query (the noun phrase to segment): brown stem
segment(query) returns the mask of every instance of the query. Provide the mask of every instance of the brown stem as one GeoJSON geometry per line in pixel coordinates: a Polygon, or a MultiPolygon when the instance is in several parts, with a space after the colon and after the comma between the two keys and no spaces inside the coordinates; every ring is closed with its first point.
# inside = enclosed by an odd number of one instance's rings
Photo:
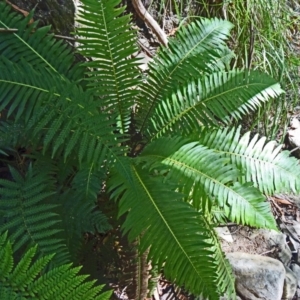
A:
{"type": "Polygon", "coordinates": [[[132,0],[132,3],[139,17],[150,27],[157,37],[160,43],[166,47],[167,47],[168,43],[168,41],[167,37],[165,33],[154,19],[147,11],[141,1],[142,0],[132,0]]]}

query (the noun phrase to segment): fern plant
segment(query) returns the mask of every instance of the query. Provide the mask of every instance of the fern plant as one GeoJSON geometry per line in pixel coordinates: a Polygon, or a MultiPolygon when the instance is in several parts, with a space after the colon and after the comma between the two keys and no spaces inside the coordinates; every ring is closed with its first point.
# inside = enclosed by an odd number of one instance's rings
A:
{"type": "MultiPolygon", "coordinates": [[[[0,32],[0,74],[1,144],[2,162],[7,178],[1,180],[1,232],[8,230],[13,238],[16,250],[22,251],[30,246],[36,246],[39,254],[59,253],[53,269],[70,260],[75,261],[82,233],[89,231],[108,231],[109,225],[96,203],[100,190],[117,203],[119,216],[125,216],[122,227],[131,242],[138,243],[139,254],[148,253],[147,258],[159,269],[163,268],[165,276],[195,294],[211,299],[217,299],[225,292],[231,300],[235,298],[234,281],[229,264],[222,251],[214,228],[217,218],[212,207],[217,206],[222,210],[224,219],[253,226],[276,229],[276,224],[264,195],[280,191],[300,191],[299,177],[300,171],[295,160],[272,143],[256,136],[250,140],[250,133],[240,136],[240,128],[230,128],[232,120],[240,119],[270,99],[283,93],[278,83],[267,75],[249,70],[228,69],[234,55],[226,45],[232,26],[230,22],[217,19],[203,19],[180,29],[167,48],[160,48],[145,77],[138,71],[139,60],[134,57],[137,50],[135,33],[130,26],[130,16],[125,14],[119,0],[82,0],[83,6],[79,16],[80,27],[77,31],[77,51],[87,59],[83,62],[74,62],[74,55],[61,41],[57,42],[47,28],[38,28],[36,23],[28,24],[31,15],[24,19],[12,12],[6,4],[0,1],[0,23],[2,28],[18,28],[17,32],[0,32]]],[[[141,281],[135,280],[140,283],[136,299],[143,299],[145,289],[141,281]]]]}
{"type": "Polygon", "coordinates": [[[29,249],[24,254],[21,260],[14,267],[13,247],[7,236],[7,232],[0,236],[0,252],[2,260],[0,266],[0,295],[2,300],[25,299],[88,299],[108,300],[111,294],[111,290],[100,294],[104,286],[94,286],[95,281],[86,281],[88,275],[77,275],[81,267],[71,267],[71,264],[62,265],[47,272],[43,271],[55,255],[51,254],[37,259],[34,257],[37,251],[37,245],[29,249]]]}

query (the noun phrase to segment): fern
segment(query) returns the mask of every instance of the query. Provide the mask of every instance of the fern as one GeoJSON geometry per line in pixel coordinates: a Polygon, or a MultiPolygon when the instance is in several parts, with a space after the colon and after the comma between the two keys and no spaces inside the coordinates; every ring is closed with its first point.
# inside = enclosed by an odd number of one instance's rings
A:
{"type": "Polygon", "coordinates": [[[199,135],[199,143],[218,153],[219,156],[229,158],[232,163],[236,164],[238,168],[242,171],[241,182],[253,182],[258,189],[265,194],[270,195],[277,191],[288,192],[299,192],[300,188],[299,183],[300,170],[297,166],[297,160],[289,155],[289,151],[281,151],[282,147],[281,145],[276,146],[275,141],[267,142],[265,137],[259,138],[257,134],[250,140],[250,132],[245,133],[242,137],[240,133],[241,128],[235,129],[226,128],[212,131],[203,130],[199,135]]]}
{"type": "Polygon", "coordinates": [[[231,52],[227,50],[225,42],[229,35],[233,24],[226,21],[215,19],[211,20],[203,19],[199,22],[195,22],[186,28],[182,27],[178,32],[178,36],[175,41],[170,40],[168,49],[161,49],[153,64],[150,64],[150,71],[148,75],[147,82],[143,86],[138,100],[143,108],[137,117],[140,124],[140,130],[143,134],[148,128],[150,118],[154,113],[155,108],[159,105],[161,101],[169,97],[177,90],[179,85],[188,83],[192,79],[199,78],[199,74],[210,74],[212,71],[226,68],[223,61],[228,61],[232,56],[231,52]],[[213,47],[217,50],[212,51],[213,47]]]}
{"type": "Polygon", "coordinates": [[[194,207],[199,208],[198,199],[211,199],[209,204],[203,202],[200,208],[211,207],[214,203],[224,208],[229,219],[238,223],[261,227],[266,227],[276,229],[276,225],[273,218],[269,205],[259,191],[253,187],[249,183],[241,184],[237,182],[241,174],[238,168],[233,163],[232,165],[227,157],[223,157],[196,142],[187,143],[179,148],[178,139],[167,139],[161,138],[156,141],[146,148],[140,158],[150,162],[155,161],[157,166],[158,160],[163,164],[171,167],[169,176],[181,186],[188,186],[184,188],[192,193],[192,202],[194,207]],[[168,151],[164,150],[165,144],[169,144],[168,151]],[[216,198],[216,203],[212,201],[216,198]]]}
{"type": "Polygon", "coordinates": [[[128,15],[121,16],[124,11],[125,7],[116,8],[120,1],[118,0],[108,0],[98,1],[88,0],[84,2],[84,10],[80,10],[79,21],[82,26],[76,30],[79,36],[79,52],[85,56],[92,57],[92,60],[84,64],[88,68],[86,73],[89,87],[93,90],[96,95],[100,96],[102,100],[100,106],[107,111],[115,121],[120,132],[124,134],[128,132],[130,123],[130,108],[134,103],[134,99],[138,92],[134,87],[140,83],[140,78],[137,66],[139,61],[129,56],[133,56],[137,49],[135,41],[136,39],[134,32],[130,30],[130,20],[128,15]]]}
{"type": "Polygon", "coordinates": [[[0,24],[2,28],[17,28],[19,31],[9,34],[0,34],[0,50],[6,58],[15,63],[18,63],[24,59],[36,69],[41,70],[46,68],[51,72],[65,76],[70,79],[77,80],[82,78],[82,70],[80,70],[79,65],[74,65],[74,56],[72,52],[62,40],[58,41],[53,38],[53,34],[49,34],[50,26],[39,28],[37,28],[38,21],[30,23],[33,13],[30,14],[25,18],[15,12],[11,12],[11,7],[7,5],[4,1],[0,1],[0,24]]]}
{"type": "Polygon", "coordinates": [[[2,216],[2,220],[0,228],[0,234],[8,230],[11,232],[11,238],[15,241],[14,246],[14,251],[21,249],[27,244],[39,246],[39,250],[44,254],[58,252],[57,257],[54,259],[59,263],[68,262],[68,252],[63,240],[58,238],[57,234],[61,231],[61,227],[57,223],[61,221],[53,211],[56,205],[48,203],[50,197],[55,193],[52,179],[46,173],[40,172],[36,173],[34,169],[30,166],[27,173],[23,176],[14,169],[10,168],[10,172],[12,176],[12,181],[0,179],[1,193],[0,209],[2,216]]]}
{"type": "Polygon", "coordinates": [[[44,153],[51,145],[52,153],[52,157],[55,155],[61,155],[66,159],[74,153],[74,148],[80,164],[86,161],[91,164],[97,161],[97,167],[101,168],[105,159],[107,154],[114,155],[120,154],[121,150],[115,146],[116,136],[112,134],[112,121],[107,119],[99,110],[95,101],[90,92],[84,92],[81,87],[75,85],[74,83],[60,80],[60,77],[52,76],[46,70],[42,71],[34,71],[31,66],[26,63],[17,65],[0,58],[0,67],[3,67],[4,71],[0,80],[0,93],[1,109],[10,106],[7,115],[15,114],[16,121],[22,116],[25,120],[25,136],[31,135],[35,137],[30,146],[38,147],[42,146],[44,153]],[[28,71],[32,76],[27,76],[28,71]],[[21,97],[24,93],[26,97],[21,97]]]}
{"type": "MultiPolygon", "coordinates": [[[[85,282],[85,276],[75,276],[80,270],[60,263],[76,256],[84,232],[105,232],[110,228],[106,218],[98,209],[97,202],[100,191],[118,202],[119,217],[125,220],[122,229],[132,242],[140,238],[138,245],[139,255],[148,254],[148,260],[164,270],[164,275],[193,293],[212,299],[219,299],[219,295],[227,293],[231,300],[235,298],[234,282],[229,264],[221,250],[214,228],[213,217],[228,218],[239,223],[276,229],[276,225],[263,195],[279,190],[298,190],[299,168],[287,153],[256,137],[249,142],[249,133],[241,138],[238,130],[223,129],[233,120],[237,120],[269,99],[282,93],[280,86],[268,76],[248,70],[230,70],[230,59],[234,56],[226,44],[232,25],[228,21],[203,19],[180,29],[177,37],[170,41],[168,48],[161,48],[150,67],[149,74],[142,80],[138,68],[139,60],[132,58],[136,50],[135,34],[130,27],[130,19],[119,5],[121,0],[82,0],[83,8],[79,15],[81,26],[77,31],[79,53],[88,58],[84,63],[74,63],[73,55],[62,42],[57,42],[47,28],[40,28],[11,12],[4,3],[0,2],[0,21],[3,28],[13,27],[18,29],[17,33],[0,34],[0,96],[1,128],[0,147],[2,162],[9,170],[11,178],[0,180],[1,189],[0,210],[2,221],[0,232],[10,231],[17,253],[30,248],[18,267],[14,269],[11,258],[12,250],[2,241],[5,249],[4,260],[0,264],[4,268],[5,280],[11,273],[19,285],[34,294],[25,295],[34,298],[36,292],[50,299],[96,298],[101,288],[92,288],[94,282],[85,282]],[[30,262],[37,251],[41,258],[36,265],[30,262]],[[42,268],[48,264],[49,272],[43,274],[42,268]],[[23,165],[17,165],[19,155],[23,158],[23,165]],[[54,289],[46,289],[49,280],[54,289]],[[32,275],[24,277],[26,270],[32,275]],[[36,270],[42,273],[37,279],[36,270]],[[51,254],[57,252],[52,261],[51,254]],[[17,134],[10,136],[16,130],[17,134]]],[[[13,297],[19,292],[5,285],[3,297],[13,297]]],[[[146,287],[138,283],[138,295],[143,295],[146,287]]]]}
{"type": "Polygon", "coordinates": [[[37,246],[29,248],[15,267],[11,242],[7,238],[7,232],[0,236],[0,254],[3,259],[0,265],[0,291],[1,299],[5,300],[20,299],[84,299],[91,299],[108,300],[111,294],[111,290],[100,294],[104,286],[94,286],[95,281],[86,281],[88,276],[84,275],[77,275],[81,267],[71,268],[70,264],[61,266],[53,269],[47,272],[44,271],[45,268],[53,258],[54,255],[52,254],[36,259],[34,257],[36,253],[37,246]]]}
{"type": "Polygon", "coordinates": [[[65,190],[59,199],[62,203],[58,212],[62,216],[62,220],[64,231],[65,240],[73,258],[77,258],[81,243],[82,243],[82,235],[86,233],[104,233],[111,229],[106,216],[100,211],[96,204],[99,193],[101,189],[101,178],[103,181],[103,172],[96,171],[91,168],[87,169],[82,169],[75,174],[71,183],[71,188],[65,190]]]}
{"type": "Polygon", "coordinates": [[[152,127],[148,126],[150,138],[158,137],[171,131],[179,131],[187,134],[196,130],[200,125],[209,126],[217,126],[220,121],[228,124],[232,118],[239,119],[245,114],[258,107],[265,101],[272,97],[278,96],[282,91],[279,85],[273,79],[263,76],[258,72],[240,71],[235,70],[228,72],[216,72],[210,75],[202,77],[196,81],[191,81],[186,85],[179,89],[169,98],[161,102],[156,108],[156,112],[151,119],[152,127]],[[181,125],[184,121],[184,126],[181,125]]]}
{"type": "Polygon", "coordinates": [[[176,279],[177,284],[181,285],[185,285],[187,289],[192,289],[194,293],[203,293],[204,296],[217,297],[218,292],[224,292],[224,290],[219,290],[217,282],[217,275],[215,271],[216,266],[224,259],[211,249],[212,229],[204,220],[202,215],[197,213],[193,208],[180,200],[182,195],[172,191],[172,185],[170,186],[159,177],[157,178],[145,174],[140,167],[132,165],[127,167],[126,173],[119,168],[111,183],[111,188],[114,189],[114,197],[122,196],[120,202],[119,214],[121,215],[130,210],[126,219],[123,225],[124,229],[124,233],[128,233],[129,239],[134,240],[143,231],[143,236],[140,246],[141,253],[150,247],[148,258],[160,268],[164,262],[164,272],[167,277],[176,279]]]}

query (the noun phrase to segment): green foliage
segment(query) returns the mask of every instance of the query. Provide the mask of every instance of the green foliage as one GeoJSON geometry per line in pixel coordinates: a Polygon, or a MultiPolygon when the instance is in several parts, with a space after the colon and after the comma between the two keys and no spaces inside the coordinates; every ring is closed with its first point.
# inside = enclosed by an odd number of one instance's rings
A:
{"type": "Polygon", "coordinates": [[[88,299],[109,300],[112,291],[100,293],[104,286],[94,286],[96,281],[86,281],[89,275],[77,275],[81,267],[71,267],[71,264],[66,264],[45,272],[45,268],[53,258],[54,254],[50,254],[37,259],[35,257],[37,250],[37,245],[27,250],[23,255],[20,261],[15,266],[14,263],[12,245],[7,236],[7,232],[0,236],[0,253],[1,257],[0,270],[0,295],[2,300],[25,299],[84,299],[88,299]]]}
{"type": "Polygon", "coordinates": [[[59,220],[54,212],[56,205],[49,202],[49,198],[54,195],[50,188],[53,187],[53,180],[48,176],[42,172],[35,173],[30,165],[27,174],[23,177],[14,169],[10,168],[10,172],[12,176],[12,181],[0,179],[1,191],[1,196],[0,207],[2,214],[0,231],[4,233],[7,229],[12,231],[11,238],[15,241],[14,246],[14,251],[19,250],[24,244],[37,245],[42,253],[47,254],[56,252],[58,255],[56,259],[60,262],[67,262],[66,257],[69,255],[62,239],[57,238],[60,229],[57,225],[59,220]]]}
{"type": "Polygon", "coordinates": [[[293,109],[298,104],[298,89],[299,81],[298,71],[299,61],[297,58],[297,50],[294,44],[297,39],[297,32],[299,32],[299,17],[296,12],[298,3],[297,1],[274,0],[275,1],[261,0],[250,0],[246,2],[242,0],[228,1],[192,0],[188,8],[188,18],[199,18],[199,16],[214,17],[221,17],[231,22],[235,25],[233,31],[231,45],[237,55],[232,63],[233,65],[243,67],[256,69],[267,73],[280,82],[288,93],[281,97],[273,99],[252,115],[250,120],[243,123],[248,128],[254,130],[267,136],[272,139],[276,138],[277,132],[287,121],[288,111],[293,109]]]}
{"type": "MultiPolygon", "coordinates": [[[[82,0],[83,7],[78,20],[81,26],[77,31],[78,52],[87,58],[84,62],[74,62],[73,55],[64,45],[48,33],[48,28],[39,28],[9,11],[7,5],[0,1],[0,20],[3,27],[19,29],[14,33],[0,33],[0,59],[1,161],[8,178],[0,180],[1,192],[0,205],[1,221],[0,233],[8,230],[13,239],[18,254],[29,247],[41,257],[56,252],[49,275],[64,272],[73,277],[79,270],[61,264],[70,261],[76,262],[84,233],[106,233],[111,226],[97,205],[100,194],[115,200],[118,205],[118,215],[123,220],[122,229],[131,241],[138,245],[140,255],[146,252],[153,265],[164,270],[166,277],[196,294],[213,300],[226,293],[230,299],[235,299],[234,282],[230,266],[221,249],[214,228],[217,215],[213,208],[218,207],[223,218],[242,224],[276,229],[276,224],[264,196],[275,191],[299,191],[299,168],[295,161],[263,138],[249,139],[249,133],[240,138],[240,129],[230,129],[231,122],[241,118],[283,92],[278,83],[267,75],[246,69],[230,69],[233,54],[226,45],[232,26],[230,22],[217,19],[203,19],[179,30],[176,38],[170,40],[169,47],[160,49],[150,67],[149,74],[143,78],[138,68],[139,61],[133,58],[137,48],[135,35],[130,26],[130,19],[119,5],[121,0],[82,0]]],[[[65,291],[76,294],[84,277],[78,277],[65,291]]],[[[144,291],[143,281],[137,279],[136,291],[144,291]]],[[[8,266],[13,264],[6,253],[8,266]]],[[[30,262],[25,259],[22,263],[29,266],[30,262]]]]}

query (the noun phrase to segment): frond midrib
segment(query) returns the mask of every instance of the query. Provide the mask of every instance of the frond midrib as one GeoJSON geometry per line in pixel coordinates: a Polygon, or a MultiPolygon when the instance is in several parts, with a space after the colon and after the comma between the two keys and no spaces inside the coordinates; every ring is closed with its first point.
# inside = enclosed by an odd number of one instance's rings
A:
{"type": "MultiPolygon", "coordinates": [[[[114,60],[112,54],[111,43],[107,43],[109,48],[110,57],[111,65],[113,69],[114,82],[119,83],[118,76],[117,78],[116,71],[116,65],[114,62],[114,60]]],[[[114,86],[116,94],[117,94],[117,99],[119,99],[117,102],[117,104],[119,108],[119,112],[121,112],[123,111],[121,104],[122,96],[119,89],[119,84],[115,84],[114,86]]],[[[106,16],[102,2],[99,3],[101,3],[102,15],[104,19],[104,23],[107,40],[108,41],[109,41],[109,37],[107,25],[106,16]]],[[[122,133],[125,133],[126,131],[126,125],[125,127],[126,122],[125,115],[121,113],[120,113],[121,119],[121,123],[122,133]]]]}
{"type": "Polygon", "coordinates": [[[199,273],[197,269],[194,265],[189,256],[184,249],[176,237],[175,233],[173,231],[170,227],[168,223],[157,206],[154,200],[146,187],[143,183],[143,182],[135,168],[132,165],[133,172],[138,179],[139,182],[145,192],[150,200],[153,206],[157,212],[163,222],[169,231],[178,246],[188,261],[193,268],[195,272],[198,276],[198,278],[202,278],[201,274],[199,273]]]}
{"type": "MultiPolygon", "coordinates": [[[[253,84],[247,84],[240,86],[240,85],[224,92],[214,95],[203,100],[198,101],[196,102],[195,100],[195,104],[191,106],[189,106],[185,109],[181,109],[181,110],[180,114],[176,115],[163,125],[160,130],[157,131],[150,136],[150,140],[152,140],[158,137],[173,124],[183,118],[183,116],[187,114],[191,111],[196,109],[199,106],[201,106],[206,103],[215,99],[223,96],[229,93],[231,93],[237,90],[253,86],[257,86],[260,84],[263,86],[266,86],[262,83],[251,83],[253,84]]],[[[274,85],[268,87],[268,89],[271,88],[278,84],[274,84],[274,85]]],[[[264,89],[260,91],[260,93],[264,91],[266,89],[264,89]]]]}
{"type": "Polygon", "coordinates": [[[247,203],[247,205],[251,205],[251,206],[256,213],[259,213],[255,207],[246,198],[239,194],[233,189],[229,186],[224,184],[221,182],[216,180],[216,178],[211,177],[197,169],[193,168],[193,167],[186,164],[177,160],[167,157],[165,157],[157,155],[150,155],[148,156],[155,157],[156,157],[158,161],[162,161],[162,163],[167,162],[171,162],[166,164],[173,167],[177,165],[177,169],[181,170],[183,169],[187,169],[194,173],[194,174],[198,174],[201,177],[203,177],[212,182],[217,186],[229,191],[232,195],[235,195],[235,199],[239,199],[243,203],[247,203]]]}
{"type": "MultiPolygon", "coordinates": [[[[18,82],[9,81],[0,79],[0,83],[9,84],[16,86],[24,87],[27,88],[39,91],[43,93],[45,93],[49,94],[52,92],[49,90],[45,89],[35,86],[18,82]]],[[[107,150],[109,150],[113,155],[114,157],[118,156],[116,154],[111,148],[105,139],[105,138],[98,135],[94,135],[90,133],[90,136],[92,136],[98,140],[99,141],[100,140],[103,146],[105,146],[107,150]]],[[[83,111],[86,108],[81,104],[79,105],[76,106],[83,111]]],[[[51,93],[55,96],[60,98],[61,100],[61,95],[58,93],[51,93]]],[[[94,113],[90,111],[87,111],[85,112],[92,116],[96,116],[95,115],[94,113]]],[[[79,125],[83,125],[78,123],[73,123],[74,126],[78,125],[77,126],[77,128],[81,128],[80,127],[79,125]]],[[[65,98],[66,101],[71,102],[72,102],[72,99],[70,98],[65,98]]],[[[73,132],[76,130],[72,129],[69,131],[73,132]]],[[[47,105],[51,106],[49,103],[47,105]]]]}
{"type": "MultiPolygon", "coordinates": [[[[240,153],[224,151],[219,149],[211,148],[215,153],[219,153],[223,156],[228,156],[232,157],[233,156],[242,158],[241,161],[247,161],[245,160],[257,162],[261,165],[262,164],[267,165],[268,170],[270,165],[271,168],[269,169],[273,169],[274,167],[280,170],[281,171],[278,171],[280,174],[285,173],[288,171],[282,167],[274,162],[275,161],[264,160],[251,156],[245,155],[240,153]]],[[[291,172],[290,175],[294,175],[296,181],[300,179],[295,174],[291,172]]]]}
{"type": "MultiPolygon", "coordinates": [[[[12,33],[13,35],[23,43],[38,57],[47,65],[51,68],[50,69],[60,76],[63,80],[63,76],[46,60],[34,49],[24,40],[16,33],[12,33]]],[[[0,20],[0,24],[5,27],[3,28],[9,29],[9,27],[4,23],[0,20]]]]}
{"type": "MultiPolygon", "coordinates": [[[[162,87],[165,86],[166,82],[168,82],[172,76],[175,71],[183,64],[186,58],[191,53],[197,48],[199,44],[203,42],[214,30],[215,32],[215,28],[213,28],[208,34],[193,47],[192,47],[190,51],[188,51],[186,55],[182,57],[174,68],[163,81],[161,84],[162,87]]],[[[142,124],[140,128],[140,132],[142,133],[144,129],[146,123],[150,115],[153,108],[156,104],[156,100],[155,102],[153,101],[145,116],[142,124]]],[[[159,99],[160,91],[162,89],[157,89],[154,94],[153,97],[153,99],[159,99]]]]}

